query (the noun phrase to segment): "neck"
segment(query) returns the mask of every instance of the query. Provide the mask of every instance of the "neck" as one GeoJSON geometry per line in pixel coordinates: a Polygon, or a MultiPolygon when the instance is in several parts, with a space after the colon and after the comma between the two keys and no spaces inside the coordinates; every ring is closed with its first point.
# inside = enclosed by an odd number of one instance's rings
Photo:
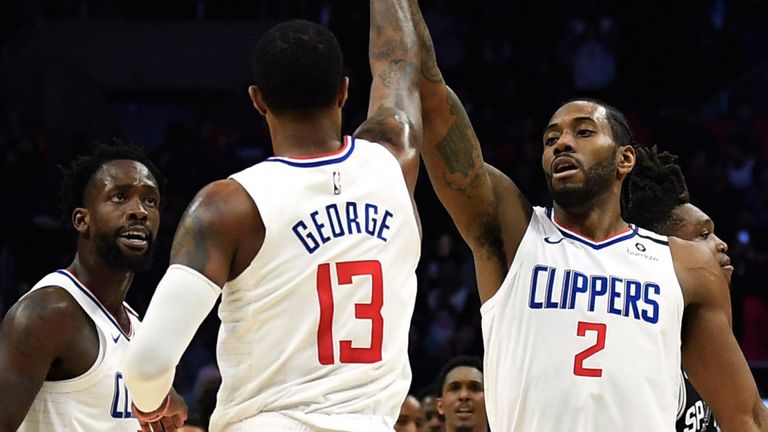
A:
{"type": "Polygon", "coordinates": [[[605,193],[597,196],[590,202],[578,207],[565,209],[554,202],[554,216],[558,223],[588,238],[598,241],[606,239],[626,229],[628,225],[622,218],[620,206],[620,189],[616,190],[612,189],[605,193]]]}
{"type": "Polygon", "coordinates": [[[76,276],[99,301],[122,325],[124,321],[124,312],[122,306],[129,288],[133,280],[134,273],[124,270],[115,269],[94,253],[83,253],[80,248],[74,260],[67,269],[76,276]]]}
{"type": "Polygon", "coordinates": [[[340,116],[329,110],[324,110],[303,116],[295,116],[289,115],[275,116],[267,113],[267,121],[269,126],[273,149],[276,156],[297,157],[305,157],[334,152],[339,149],[342,144],[341,139],[341,129],[340,116]]]}

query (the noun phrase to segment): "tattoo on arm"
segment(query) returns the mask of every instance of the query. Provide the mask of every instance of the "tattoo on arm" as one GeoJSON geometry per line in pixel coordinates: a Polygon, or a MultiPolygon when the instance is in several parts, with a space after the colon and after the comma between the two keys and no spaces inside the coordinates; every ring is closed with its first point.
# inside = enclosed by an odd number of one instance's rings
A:
{"type": "Polygon", "coordinates": [[[453,95],[449,94],[447,101],[450,113],[456,117],[443,138],[437,143],[436,148],[447,169],[444,175],[444,180],[452,190],[464,193],[470,199],[473,195],[473,190],[479,186],[484,172],[479,144],[467,114],[461,106],[457,106],[460,102],[453,95]]]}
{"type": "Polygon", "coordinates": [[[203,272],[206,266],[209,261],[210,255],[208,248],[208,240],[205,230],[206,222],[198,212],[191,210],[195,207],[193,202],[185,212],[182,218],[177,232],[175,238],[171,255],[173,261],[181,263],[196,270],[203,272]]]}

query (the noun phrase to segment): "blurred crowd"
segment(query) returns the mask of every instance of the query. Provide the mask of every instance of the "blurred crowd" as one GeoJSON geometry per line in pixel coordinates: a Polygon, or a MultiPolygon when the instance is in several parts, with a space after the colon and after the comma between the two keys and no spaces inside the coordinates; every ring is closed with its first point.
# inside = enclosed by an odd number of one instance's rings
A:
{"type": "MultiPolygon", "coordinates": [[[[557,1],[553,2],[488,0],[468,2],[425,0],[420,1],[435,43],[442,71],[467,108],[488,161],[508,174],[536,206],[550,203],[540,168],[541,133],[551,112],[562,102],[575,96],[599,97],[625,112],[640,144],[654,145],[679,155],[693,202],[713,217],[718,235],[727,241],[736,270],[733,280],[734,329],[765,398],[768,387],[768,276],[759,269],[768,267],[768,89],[768,29],[760,18],[768,16],[767,0],[732,2],[721,0],[666,2],[557,1]]],[[[198,188],[270,156],[267,129],[240,88],[228,93],[122,93],[111,96],[113,133],[145,147],[169,181],[162,203],[162,225],[154,269],[137,277],[127,300],[142,313],[167,264],[170,242],[181,213],[198,188]],[[150,111],[156,134],[148,133],[135,119],[138,113],[150,111]]],[[[0,195],[5,199],[0,218],[0,316],[45,273],[71,263],[75,241],[68,222],[60,219],[56,201],[60,173],[57,167],[89,149],[95,137],[82,131],[50,126],[43,112],[21,111],[8,93],[0,93],[0,195]]],[[[0,42],[4,47],[28,31],[60,20],[141,21],[227,20],[272,22],[297,16],[327,24],[337,35],[345,52],[347,72],[352,81],[351,96],[345,111],[345,133],[351,133],[365,117],[370,76],[367,63],[368,3],[350,0],[300,1],[176,1],[38,0],[0,4],[0,42]]],[[[424,230],[417,303],[411,329],[410,354],[414,376],[412,392],[421,395],[433,387],[440,365],[459,354],[482,356],[479,307],[471,256],[433,194],[424,171],[416,192],[424,230]]],[[[210,395],[217,378],[215,363],[216,317],[214,312],[202,327],[179,365],[175,387],[191,401],[210,395]]]]}

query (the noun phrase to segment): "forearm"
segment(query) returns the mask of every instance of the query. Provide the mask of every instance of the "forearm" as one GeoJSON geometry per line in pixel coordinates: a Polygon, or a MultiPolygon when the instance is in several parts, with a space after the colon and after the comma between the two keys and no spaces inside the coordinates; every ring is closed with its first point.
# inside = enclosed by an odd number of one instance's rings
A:
{"type": "MultiPolygon", "coordinates": [[[[411,18],[409,0],[370,0],[370,35],[369,58],[374,87],[384,89],[390,94],[416,87],[418,80],[419,65],[421,52],[419,44],[411,18]]],[[[370,106],[371,113],[378,107],[370,106]]],[[[384,100],[389,98],[376,98],[384,100]]]]}
{"type": "Polygon", "coordinates": [[[174,376],[175,367],[192,339],[199,326],[213,307],[220,292],[220,288],[199,273],[186,266],[172,265],[161,281],[150,304],[144,321],[136,336],[131,342],[123,367],[123,372],[127,386],[138,409],[145,412],[155,411],[161,404],[170,390],[174,376]]]}

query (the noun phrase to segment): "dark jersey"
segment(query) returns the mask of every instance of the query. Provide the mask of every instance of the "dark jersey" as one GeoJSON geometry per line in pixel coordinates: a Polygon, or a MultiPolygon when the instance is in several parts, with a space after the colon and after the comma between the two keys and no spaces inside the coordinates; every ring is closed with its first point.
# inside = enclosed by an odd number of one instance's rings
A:
{"type": "Polygon", "coordinates": [[[676,432],[717,432],[720,430],[716,423],[711,409],[704,401],[700,395],[690,382],[686,374],[683,372],[685,391],[681,392],[684,399],[681,404],[682,409],[678,414],[676,425],[676,432]]]}

